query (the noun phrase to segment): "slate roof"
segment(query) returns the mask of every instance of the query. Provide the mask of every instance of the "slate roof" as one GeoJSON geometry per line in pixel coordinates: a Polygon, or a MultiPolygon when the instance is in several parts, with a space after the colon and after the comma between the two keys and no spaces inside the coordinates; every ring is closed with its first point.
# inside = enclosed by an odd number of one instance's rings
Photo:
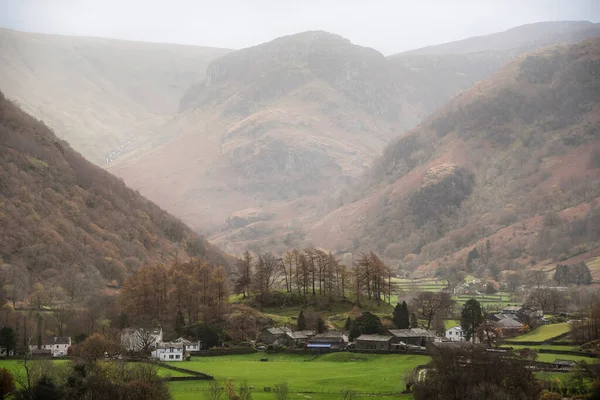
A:
{"type": "Polygon", "coordinates": [[[364,334],[355,339],[357,340],[355,341],[359,341],[380,342],[387,342],[394,338],[392,337],[394,336],[388,336],[372,334],[373,335],[364,334]]]}
{"type": "MultiPolygon", "coordinates": [[[[50,336],[48,337],[44,337],[42,341],[42,345],[44,346],[49,345],[55,345],[59,344],[62,345],[66,345],[70,344],[70,337],[58,337],[50,336]]],[[[35,339],[31,341],[31,344],[37,344],[37,342],[35,339]]]]}
{"type": "Polygon", "coordinates": [[[292,339],[298,340],[303,339],[308,339],[308,337],[304,332],[300,331],[295,331],[291,332],[286,332],[286,335],[292,339]]]}
{"type": "Polygon", "coordinates": [[[283,335],[287,333],[292,331],[289,328],[285,327],[280,327],[282,328],[277,327],[278,328],[274,327],[270,328],[267,328],[266,331],[273,335],[283,335]]]}
{"type": "Polygon", "coordinates": [[[504,318],[498,321],[492,322],[492,324],[499,328],[522,328],[523,326],[524,325],[517,321],[510,318],[504,318]]]}
{"type": "Polygon", "coordinates": [[[174,348],[179,349],[183,349],[184,345],[183,343],[175,342],[162,342],[157,344],[157,348],[162,349],[174,348]]]}
{"type": "Polygon", "coordinates": [[[426,337],[435,338],[436,336],[434,333],[428,330],[420,328],[415,328],[411,329],[401,329],[389,330],[390,333],[396,337],[405,338],[426,337]]]}
{"type": "Polygon", "coordinates": [[[329,331],[319,334],[315,335],[311,340],[311,342],[347,342],[348,340],[346,335],[341,331],[335,331],[331,330],[333,331],[329,331]]]}

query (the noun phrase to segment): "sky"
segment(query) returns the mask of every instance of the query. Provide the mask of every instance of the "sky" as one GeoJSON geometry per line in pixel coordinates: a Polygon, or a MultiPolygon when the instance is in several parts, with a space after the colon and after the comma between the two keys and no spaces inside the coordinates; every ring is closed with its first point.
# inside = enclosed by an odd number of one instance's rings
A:
{"type": "Polygon", "coordinates": [[[94,36],[144,41],[186,44],[237,49],[256,45],[286,35],[311,30],[323,30],[342,35],[358,45],[372,47],[387,55],[416,48],[497,32],[528,23],[558,20],[587,20],[600,23],[600,0],[210,0],[171,0],[167,1],[145,0],[0,0],[0,27],[32,32],[94,36]]]}

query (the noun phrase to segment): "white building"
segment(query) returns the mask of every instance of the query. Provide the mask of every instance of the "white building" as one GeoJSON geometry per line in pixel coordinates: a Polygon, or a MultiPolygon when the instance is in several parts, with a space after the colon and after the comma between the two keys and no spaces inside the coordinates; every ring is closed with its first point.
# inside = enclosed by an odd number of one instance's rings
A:
{"type": "Polygon", "coordinates": [[[185,345],[181,343],[173,342],[162,342],[157,344],[156,349],[152,351],[152,357],[161,361],[183,361],[184,357],[184,349],[185,345]]]}
{"type": "Polygon", "coordinates": [[[142,328],[136,329],[124,329],[121,335],[121,343],[124,348],[129,351],[139,351],[145,348],[154,348],[163,341],[163,335],[162,326],[154,329],[146,329],[142,328]]]}
{"type": "Polygon", "coordinates": [[[446,330],[445,335],[446,338],[452,341],[464,341],[466,340],[462,329],[460,326],[456,326],[446,330]]]}
{"type": "Polygon", "coordinates": [[[200,351],[202,347],[201,345],[201,341],[193,342],[186,339],[182,337],[179,338],[175,340],[176,341],[174,342],[183,344],[185,347],[183,352],[200,351]]]}
{"type": "Polygon", "coordinates": [[[54,357],[59,357],[68,355],[68,349],[71,345],[71,337],[47,337],[43,338],[40,346],[38,347],[37,339],[33,338],[29,338],[29,351],[45,350],[49,350],[51,355],[54,357]]]}

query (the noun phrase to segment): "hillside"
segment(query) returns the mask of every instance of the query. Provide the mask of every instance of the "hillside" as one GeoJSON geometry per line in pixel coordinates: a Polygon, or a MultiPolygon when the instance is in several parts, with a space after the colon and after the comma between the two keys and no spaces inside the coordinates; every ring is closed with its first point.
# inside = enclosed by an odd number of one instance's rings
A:
{"type": "Polygon", "coordinates": [[[574,44],[584,40],[600,36],[600,25],[585,21],[559,21],[538,23],[521,26],[502,32],[414,50],[390,56],[389,59],[399,77],[404,84],[403,90],[409,103],[419,102],[424,113],[423,118],[436,111],[451,99],[477,82],[488,78],[504,65],[526,53],[549,45],[566,44],[574,44]]]}
{"type": "Polygon", "coordinates": [[[274,40],[255,47],[233,52],[211,63],[204,81],[190,88],[181,101],[182,114],[166,125],[159,136],[170,139],[144,143],[109,167],[115,174],[195,227],[227,228],[224,232],[211,238],[222,244],[239,243],[238,251],[253,240],[286,237],[301,238],[300,221],[324,210],[323,199],[358,178],[367,165],[399,131],[416,123],[411,105],[406,104],[386,58],[375,50],[354,45],[344,38],[324,32],[306,32],[274,40]]]}
{"type": "Polygon", "coordinates": [[[177,112],[180,98],[190,86],[203,78],[206,67],[211,60],[226,53],[228,50],[214,48],[134,42],[100,38],[78,37],[29,33],[0,29],[0,88],[8,98],[17,102],[25,111],[42,120],[59,135],[87,158],[98,165],[104,164],[108,156],[122,145],[142,138],[164,123],[177,112]]]}
{"type": "Polygon", "coordinates": [[[597,36],[600,29],[600,24],[587,21],[548,21],[528,24],[509,29],[505,31],[482,36],[473,37],[461,40],[408,51],[399,55],[413,54],[426,55],[462,54],[493,51],[500,52],[518,49],[529,51],[542,47],[556,44],[575,43],[591,37],[597,36]]]}
{"type": "Polygon", "coordinates": [[[581,245],[592,248],[597,245],[597,231],[586,229],[596,214],[593,209],[566,224],[551,214],[600,197],[600,147],[598,125],[600,114],[600,84],[596,77],[600,74],[600,38],[574,45],[551,47],[527,54],[508,64],[489,79],[478,83],[460,95],[409,133],[388,146],[355,190],[356,200],[336,210],[316,224],[308,236],[310,240],[323,246],[351,251],[357,248],[375,248],[389,260],[416,259],[426,262],[447,256],[493,234],[506,226],[538,216],[548,215],[549,223],[529,232],[536,244],[535,249],[523,254],[524,246],[519,246],[501,261],[522,257],[521,262],[532,262],[568,256],[578,251],[572,248],[581,245]]]}
{"type": "MultiPolygon", "coordinates": [[[[317,31],[288,36],[254,47],[233,52],[212,62],[208,67],[206,79],[191,87],[181,99],[179,116],[163,127],[155,139],[141,143],[108,169],[194,227],[209,228],[212,240],[237,253],[248,247],[281,250],[292,245],[315,244],[307,234],[313,225],[325,214],[353,195],[350,185],[356,182],[389,141],[401,135],[458,93],[490,75],[506,62],[520,55],[519,51],[475,53],[437,56],[408,54],[385,58],[377,51],[355,45],[336,35],[317,31]]],[[[552,39],[560,42],[572,37],[579,24],[551,25],[557,33],[552,39]]],[[[327,241],[333,250],[344,248],[343,244],[327,241]]]]}
{"type": "Polygon", "coordinates": [[[42,283],[57,303],[76,293],[91,293],[106,287],[108,282],[112,288],[119,287],[127,275],[143,264],[168,263],[175,258],[184,260],[191,255],[208,258],[214,262],[227,265],[228,258],[189,230],[184,224],[126,186],[122,181],[87,161],[64,141],[57,138],[51,130],[22,111],[0,94],[0,262],[2,273],[2,284],[13,289],[7,289],[15,301],[25,300],[36,288],[36,283],[42,283]]]}

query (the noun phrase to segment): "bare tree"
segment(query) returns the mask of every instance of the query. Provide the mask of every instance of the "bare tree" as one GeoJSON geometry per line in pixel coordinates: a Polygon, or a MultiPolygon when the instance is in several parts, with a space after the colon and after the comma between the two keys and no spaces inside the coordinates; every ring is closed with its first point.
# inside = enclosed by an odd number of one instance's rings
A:
{"type": "Polygon", "coordinates": [[[284,381],[285,382],[281,382],[274,385],[274,393],[275,399],[280,400],[286,400],[290,397],[289,396],[290,393],[288,384],[284,381]]]}
{"type": "Polygon", "coordinates": [[[427,321],[427,329],[430,329],[432,321],[436,315],[445,316],[451,311],[455,303],[452,299],[450,294],[446,292],[420,292],[412,301],[412,310],[419,316],[427,321]]]}

